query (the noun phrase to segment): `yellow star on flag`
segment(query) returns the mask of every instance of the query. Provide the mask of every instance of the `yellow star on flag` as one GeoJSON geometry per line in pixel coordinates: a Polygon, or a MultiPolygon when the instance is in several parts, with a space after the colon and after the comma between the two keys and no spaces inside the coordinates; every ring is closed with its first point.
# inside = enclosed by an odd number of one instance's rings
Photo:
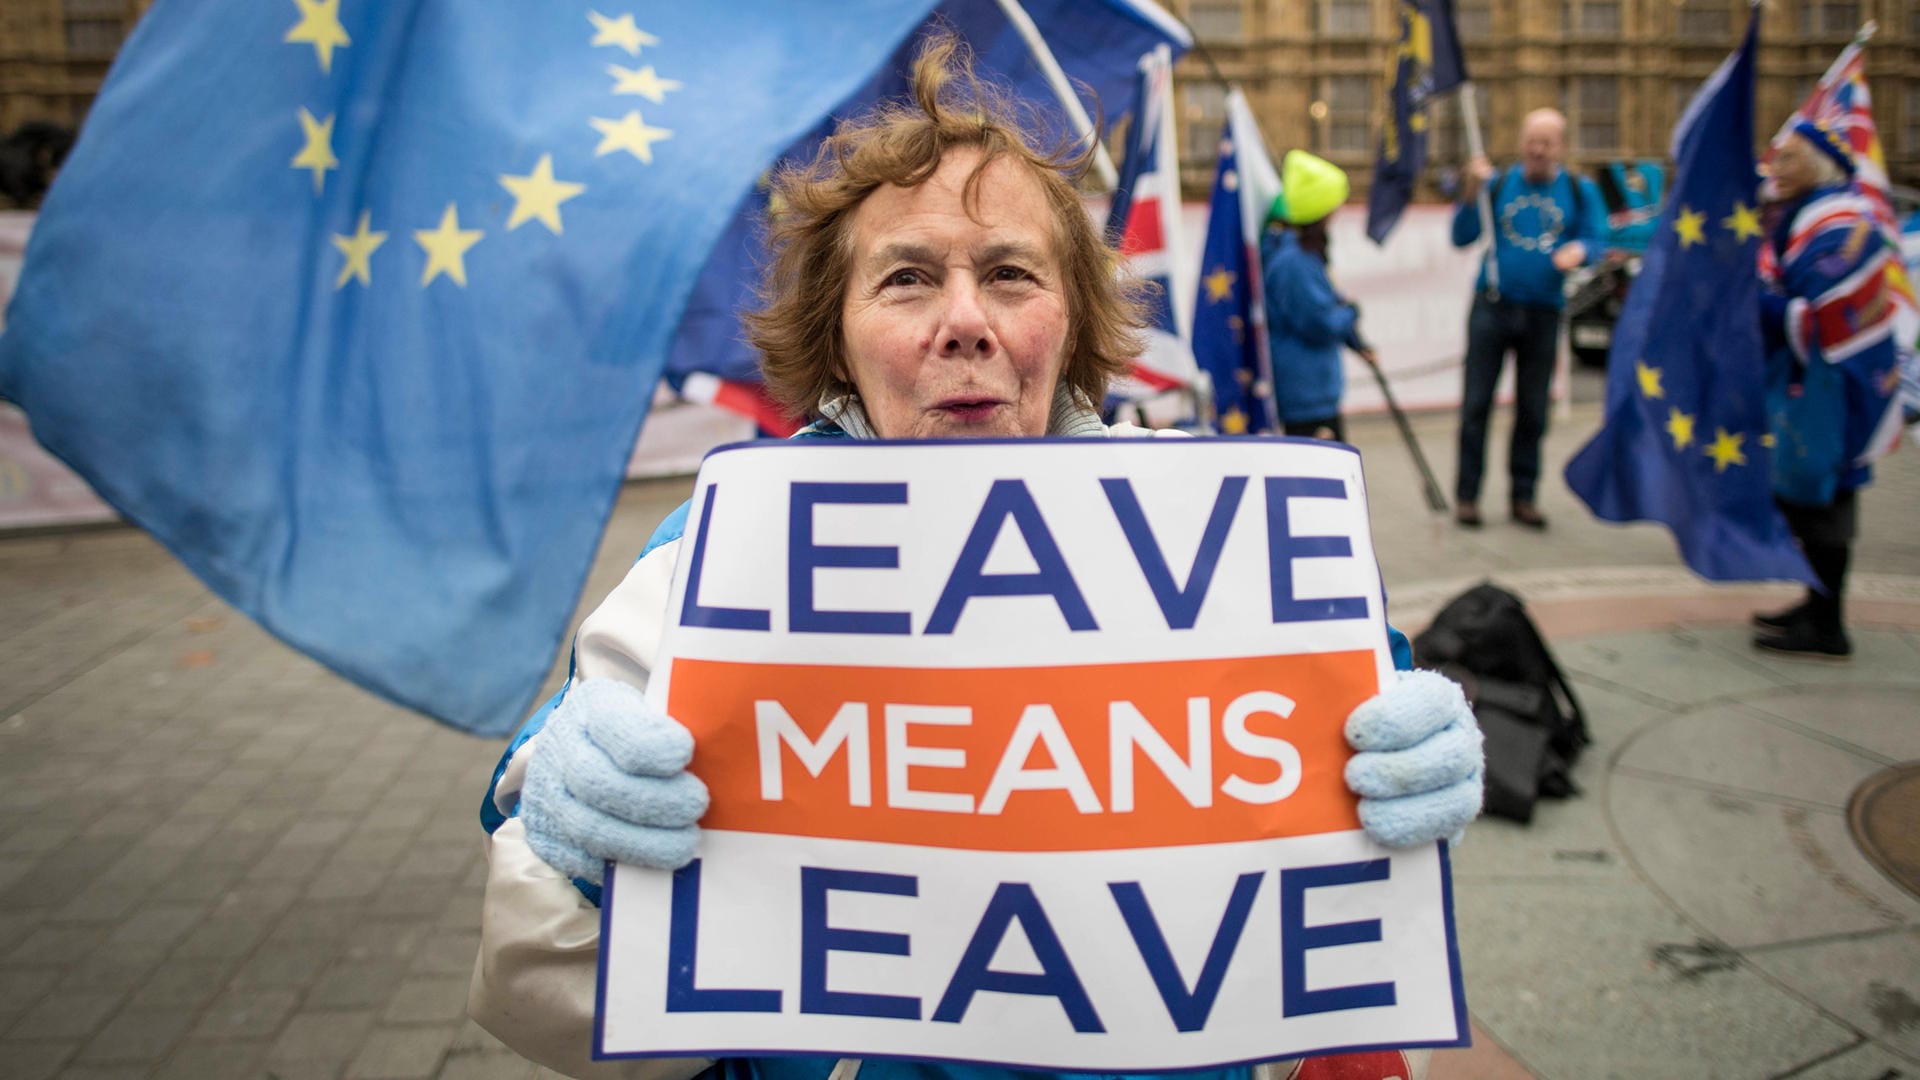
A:
{"type": "Polygon", "coordinates": [[[1643,396],[1649,399],[1659,399],[1665,397],[1661,382],[1662,374],[1661,369],[1648,366],[1642,359],[1635,362],[1636,373],[1643,396]]]}
{"type": "Polygon", "coordinates": [[[609,65],[606,71],[616,79],[616,84],[612,92],[617,95],[628,94],[641,96],[656,104],[663,104],[665,92],[681,89],[683,84],[679,81],[660,78],[651,65],[635,70],[616,65],[609,65]]]}
{"type": "Polygon", "coordinates": [[[1676,450],[1685,448],[1693,443],[1695,417],[1670,406],[1669,415],[1665,429],[1672,439],[1676,450]]]}
{"type": "Polygon", "coordinates": [[[1735,433],[1729,433],[1723,428],[1716,428],[1716,436],[1714,442],[1703,451],[1714,460],[1716,474],[1722,473],[1730,465],[1746,465],[1747,461],[1742,450],[1744,435],[1735,433]]]}
{"type": "Polygon", "coordinates": [[[428,254],[428,262],[420,282],[423,288],[440,274],[444,273],[463,289],[466,284],[463,254],[484,236],[482,230],[463,230],[459,229],[455,204],[449,202],[439,225],[435,230],[415,230],[415,239],[428,254]]]}
{"type": "Polygon", "coordinates": [[[1230,435],[1244,434],[1248,428],[1248,419],[1245,413],[1237,407],[1230,409],[1220,417],[1220,425],[1223,432],[1230,435]]]}
{"type": "Polygon", "coordinates": [[[331,149],[330,143],[335,117],[330,115],[323,121],[318,120],[303,106],[298,115],[304,132],[305,144],[299,153],[291,160],[290,167],[311,169],[313,173],[314,187],[316,194],[322,193],[325,172],[338,167],[338,161],[331,149]]]}
{"type": "Polygon", "coordinates": [[[515,196],[516,203],[507,224],[509,232],[529,220],[537,219],[556,235],[563,233],[559,210],[560,204],[584,192],[587,187],[583,184],[559,181],[553,177],[551,154],[545,154],[540,159],[532,173],[526,176],[501,175],[500,183],[515,196]]]}
{"type": "Polygon", "coordinates": [[[1777,443],[1776,437],[1770,432],[1762,435],[1759,441],[1760,446],[1767,449],[1771,449],[1775,447],[1777,443]]]}
{"type": "Polygon", "coordinates": [[[1237,275],[1218,266],[1213,272],[1205,276],[1202,280],[1208,292],[1208,302],[1219,302],[1229,300],[1237,275]]]}
{"type": "Polygon", "coordinates": [[[1705,215],[1682,205],[1673,227],[1680,240],[1681,249],[1705,242],[1704,231],[1705,215]]]}
{"type": "Polygon", "coordinates": [[[338,18],[338,0],[293,0],[301,14],[301,19],[283,38],[284,43],[307,43],[313,46],[323,73],[329,73],[333,48],[349,46],[350,40],[338,18]]]}
{"type": "Polygon", "coordinates": [[[638,111],[631,111],[619,121],[600,118],[590,118],[590,124],[604,136],[595,151],[595,156],[603,156],[624,149],[644,163],[652,164],[651,142],[671,138],[672,134],[670,130],[645,125],[638,111]]]}
{"type": "Polygon", "coordinates": [[[631,55],[637,56],[643,46],[659,45],[659,39],[637,28],[632,14],[625,14],[616,19],[612,19],[590,10],[586,15],[597,31],[591,42],[592,46],[612,45],[623,49],[631,55]]]}
{"type": "Polygon", "coordinates": [[[370,211],[362,210],[356,231],[354,235],[335,234],[332,238],[333,245],[342,253],[346,261],[336,281],[336,290],[342,288],[348,280],[357,278],[363,286],[370,286],[370,255],[387,240],[388,233],[370,231],[370,211]]]}
{"type": "Polygon", "coordinates": [[[1760,236],[1763,230],[1757,212],[1743,203],[1736,201],[1730,216],[1721,220],[1721,224],[1735,234],[1736,240],[1743,243],[1751,238],[1760,236]]]}

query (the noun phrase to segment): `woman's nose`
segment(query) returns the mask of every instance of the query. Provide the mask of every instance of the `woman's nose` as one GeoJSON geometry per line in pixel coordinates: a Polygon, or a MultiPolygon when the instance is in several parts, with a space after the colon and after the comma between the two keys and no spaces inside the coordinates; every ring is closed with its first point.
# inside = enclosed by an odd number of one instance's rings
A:
{"type": "Polygon", "coordinates": [[[993,335],[985,310],[979,286],[976,282],[956,275],[949,287],[938,336],[938,351],[943,357],[970,358],[991,354],[994,346],[993,335]]]}

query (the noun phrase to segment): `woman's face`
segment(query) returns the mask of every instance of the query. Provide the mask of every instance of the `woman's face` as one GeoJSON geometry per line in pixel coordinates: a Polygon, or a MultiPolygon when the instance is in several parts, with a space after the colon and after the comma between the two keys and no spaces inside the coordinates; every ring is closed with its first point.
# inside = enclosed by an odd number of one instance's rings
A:
{"type": "Polygon", "coordinates": [[[1053,395],[1064,368],[1069,314],[1050,211],[1041,184],[1024,167],[1004,157],[994,161],[979,180],[974,205],[979,221],[969,217],[961,192],[979,157],[977,150],[950,153],[930,179],[915,188],[880,187],[855,210],[850,223],[853,251],[843,310],[843,377],[855,385],[877,434],[884,438],[913,439],[964,436],[1038,436],[1046,434],[1053,395]]]}
{"type": "Polygon", "coordinates": [[[1770,173],[1777,198],[1784,200],[1794,199],[1815,187],[1820,176],[1814,154],[1818,153],[1801,135],[1791,135],[1776,148],[1770,163],[1770,173]]]}

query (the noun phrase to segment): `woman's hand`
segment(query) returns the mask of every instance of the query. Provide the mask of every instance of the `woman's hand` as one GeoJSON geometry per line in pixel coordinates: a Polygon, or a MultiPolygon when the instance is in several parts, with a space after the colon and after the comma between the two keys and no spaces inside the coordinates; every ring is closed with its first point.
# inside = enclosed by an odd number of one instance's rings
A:
{"type": "Polygon", "coordinates": [[[1478,815],[1481,806],[1484,771],[1483,737],[1459,685],[1436,672],[1404,671],[1378,695],[1359,705],[1347,720],[1344,735],[1357,752],[1346,765],[1345,778],[1350,789],[1361,797],[1358,815],[1371,839],[1390,847],[1414,846],[1443,838],[1458,839],[1462,829],[1478,815]]]}
{"type": "Polygon", "coordinates": [[[536,738],[518,810],[531,848],[541,859],[568,876],[600,884],[606,860],[671,871],[692,860],[699,836],[696,824],[708,808],[708,789],[686,769],[694,751],[688,729],[649,704],[637,688],[613,679],[589,679],[570,687],[536,738]]]}

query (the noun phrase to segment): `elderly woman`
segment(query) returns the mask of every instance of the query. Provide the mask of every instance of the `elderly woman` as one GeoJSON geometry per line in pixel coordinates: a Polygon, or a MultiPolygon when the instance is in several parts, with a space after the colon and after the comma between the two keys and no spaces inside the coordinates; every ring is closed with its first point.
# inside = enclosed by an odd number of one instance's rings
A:
{"type": "Polygon", "coordinates": [[[1776,501],[1820,582],[1799,604],[1780,612],[1755,615],[1754,645],[1762,650],[1825,659],[1845,659],[1852,653],[1841,612],[1851,544],[1857,532],[1857,491],[1872,479],[1866,459],[1884,424],[1898,422],[1889,405],[1897,379],[1889,275],[1897,255],[1883,237],[1868,199],[1850,182],[1856,163],[1843,137],[1834,130],[1803,119],[1776,145],[1771,164],[1770,226],[1760,255],[1762,328],[1767,347],[1768,405],[1774,442],[1772,482],[1776,501]]]}
{"type": "MultiPolygon", "coordinates": [[[[1139,314],[1131,287],[1120,283],[1069,179],[1083,157],[1036,153],[950,39],[935,38],[914,65],[915,105],[888,108],[841,127],[811,165],[783,171],[774,185],[783,211],[772,224],[764,308],[750,322],[770,390],[791,407],[817,419],[796,438],[911,439],[963,436],[1118,436],[1146,432],[1105,428],[1092,407],[1133,349],[1139,314]]],[[[571,1076],[691,1077],[717,1064],[703,1061],[592,1062],[590,1056],[603,865],[609,860],[662,869],[683,867],[695,854],[708,791],[686,770],[695,749],[687,729],[649,706],[639,691],[654,665],[686,513],[683,507],[663,523],[627,577],[580,629],[570,684],[512,741],[482,808],[491,864],[469,1014],[517,1052],[571,1076]]],[[[1481,791],[1480,737],[1458,688],[1435,674],[1407,676],[1356,711],[1347,728],[1360,753],[1348,773],[1368,832],[1386,844],[1416,844],[1455,834],[1477,814],[1481,791]]],[[[832,1060],[758,1058],[721,1062],[715,1075],[823,1079],[836,1067],[832,1060]]],[[[867,1077],[1009,1077],[1003,1070],[923,1063],[872,1062],[867,1077]]],[[[1396,659],[1406,661],[1405,641],[1396,635],[1396,659]]]]}

